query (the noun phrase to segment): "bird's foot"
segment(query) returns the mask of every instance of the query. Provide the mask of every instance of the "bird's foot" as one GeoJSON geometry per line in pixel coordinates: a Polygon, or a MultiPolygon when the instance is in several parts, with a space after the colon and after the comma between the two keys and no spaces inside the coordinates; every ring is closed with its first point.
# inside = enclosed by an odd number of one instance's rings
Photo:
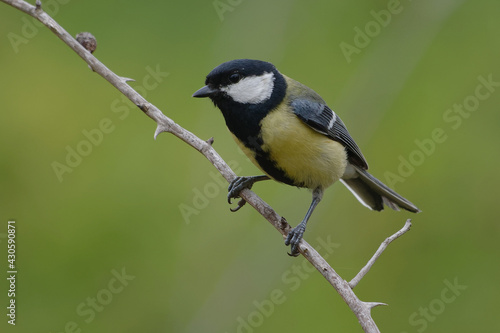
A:
{"type": "Polygon", "coordinates": [[[304,231],[305,233],[305,224],[304,226],[301,222],[298,226],[290,230],[285,241],[285,246],[291,245],[291,253],[287,254],[294,257],[296,257],[300,254],[299,251],[299,244],[303,237],[304,231]]]}
{"type": "MultiPolygon", "coordinates": [[[[240,192],[244,189],[251,189],[255,181],[254,177],[237,177],[229,184],[227,197],[228,199],[228,203],[232,205],[232,198],[240,198],[240,192]]],[[[246,201],[242,199],[238,202],[238,206],[234,208],[230,208],[231,212],[235,212],[245,205],[246,201]]]]}

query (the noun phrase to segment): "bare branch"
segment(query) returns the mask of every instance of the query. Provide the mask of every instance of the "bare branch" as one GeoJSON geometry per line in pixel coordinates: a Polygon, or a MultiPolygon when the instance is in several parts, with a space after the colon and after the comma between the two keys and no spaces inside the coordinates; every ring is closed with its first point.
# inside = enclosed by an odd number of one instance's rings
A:
{"type": "MultiPolygon", "coordinates": [[[[205,141],[177,124],[173,120],[166,116],[155,106],[149,102],[128,85],[126,81],[134,81],[125,77],[118,76],[98,60],[43,10],[40,0],[36,0],[36,7],[20,0],[0,0],[20,10],[37,19],[46,26],[81,57],[89,66],[93,70],[114,86],[148,116],[156,122],[157,126],[154,135],[155,139],[160,133],[165,132],[171,133],[204,155],[214,166],[228,182],[232,181],[236,176],[226,163],[212,147],[213,137],[205,141]]],[[[354,293],[350,284],[339,276],[335,271],[317,251],[304,240],[302,240],[299,247],[301,253],[328,281],[341,296],[356,316],[365,332],[374,333],[379,331],[369,312],[375,306],[384,304],[382,303],[360,301],[354,293]]],[[[253,207],[277,229],[285,238],[291,228],[284,218],[280,216],[265,202],[250,190],[244,189],[239,196],[253,207]]],[[[371,267],[376,259],[390,242],[408,230],[403,228],[400,232],[388,238],[381,246],[375,255],[356,277],[358,282],[371,267]]],[[[350,281],[354,286],[358,283],[350,281]]]]}
{"type": "Polygon", "coordinates": [[[371,268],[375,262],[381,255],[391,242],[398,238],[408,231],[410,230],[411,225],[411,219],[408,219],[402,229],[397,232],[383,241],[376,252],[364,267],[360,271],[349,283],[351,288],[355,288],[356,286],[361,280],[368,272],[371,268]]]}

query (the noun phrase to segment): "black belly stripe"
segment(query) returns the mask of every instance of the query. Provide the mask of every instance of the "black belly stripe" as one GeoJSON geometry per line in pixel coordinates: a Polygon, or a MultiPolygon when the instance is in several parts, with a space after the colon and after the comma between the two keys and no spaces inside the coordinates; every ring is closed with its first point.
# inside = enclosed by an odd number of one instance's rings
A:
{"type": "Polygon", "coordinates": [[[271,160],[268,154],[264,152],[255,156],[256,161],[257,161],[262,169],[270,176],[274,179],[278,181],[292,186],[303,187],[303,184],[299,184],[295,182],[290,178],[286,174],[283,170],[277,167],[275,162],[271,160]]]}
{"type": "Polygon", "coordinates": [[[276,162],[272,160],[268,152],[262,149],[263,142],[260,136],[260,126],[258,126],[257,133],[253,132],[255,134],[242,137],[241,133],[247,133],[250,127],[246,127],[244,131],[239,131],[240,135],[238,135],[231,131],[244,145],[254,153],[254,157],[257,162],[262,170],[274,179],[280,182],[293,186],[303,187],[303,184],[298,184],[291,179],[286,174],[282,169],[278,167],[276,162]]]}

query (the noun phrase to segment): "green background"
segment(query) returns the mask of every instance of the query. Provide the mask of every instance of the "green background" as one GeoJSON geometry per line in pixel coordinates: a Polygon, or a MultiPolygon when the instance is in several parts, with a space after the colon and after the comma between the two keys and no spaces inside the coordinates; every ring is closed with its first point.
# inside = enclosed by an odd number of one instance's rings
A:
{"type": "MultiPolygon", "coordinates": [[[[319,250],[342,277],[350,281],[387,236],[401,228],[407,218],[413,218],[412,230],[392,244],[354,291],[362,300],[389,303],[373,310],[373,317],[383,332],[463,332],[500,330],[494,309],[498,307],[499,284],[498,162],[500,87],[481,88],[479,77],[500,82],[499,1],[370,1],[138,1],[48,1],[44,7],[71,35],[88,30],[98,38],[96,57],[117,74],[137,80],[129,85],[142,90],[147,99],[175,121],[204,140],[214,136],[216,150],[244,176],[260,173],[238,150],[225,127],[222,117],[209,101],[191,98],[191,94],[203,85],[205,75],[219,63],[236,58],[255,58],[273,62],[281,71],[316,90],[343,119],[370,164],[370,171],[386,183],[390,174],[399,176],[392,186],[424,211],[416,216],[407,212],[373,212],[363,207],[340,183],[329,189],[311,219],[305,239],[314,246],[330,241],[331,251],[319,250]],[[462,115],[448,109],[470,102],[462,115]],[[359,47],[346,57],[340,45],[359,47]],[[154,82],[147,68],[164,73],[154,82]],[[440,142],[429,143],[435,130],[441,133],[440,142]],[[371,37],[355,36],[368,27],[371,37]],[[448,284],[463,286],[453,293],[448,284]],[[484,98],[475,100],[476,88],[484,98]],[[214,3],[224,7],[217,12],[214,3]],[[386,17],[388,7],[395,11],[386,17]]],[[[155,124],[139,110],[124,102],[119,92],[87,67],[83,61],[47,29],[34,27],[30,17],[0,2],[0,270],[7,276],[7,221],[14,218],[17,228],[17,327],[6,324],[7,282],[0,283],[1,332],[362,332],[353,313],[318,272],[311,272],[302,257],[290,258],[280,235],[249,205],[236,214],[230,213],[222,178],[202,155],[167,133],[153,140],[155,124]],[[69,148],[85,150],[86,155],[59,180],[53,168],[54,162],[65,164],[69,148]],[[85,133],[94,133],[104,119],[108,131],[89,148],[85,133]],[[114,277],[124,270],[129,279],[121,285],[114,277]],[[94,310],[86,303],[94,297],[102,303],[94,310]],[[181,215],[182,208],[192,207],[189,217],[181,215]]],[[[300,221],[310,203],[310,192],[271,182],[256,185],[253,190],[294,225],[300,221]]]]}

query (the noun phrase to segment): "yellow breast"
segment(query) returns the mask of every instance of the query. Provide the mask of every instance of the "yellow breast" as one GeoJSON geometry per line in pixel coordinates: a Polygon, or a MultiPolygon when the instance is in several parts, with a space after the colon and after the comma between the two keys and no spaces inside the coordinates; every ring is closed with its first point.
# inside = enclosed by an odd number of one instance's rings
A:
{"type": "Polygon", "coordinates": [[[347,156],[343,145],[315,131],[302,122],[295,114],[282,108],[276,108],[261,123],[261,135],[264,143],[263,150],[268,152],[272,160],[276,162],[277,166],[285,172],[288,177],[308,188],[313,189],[317,187],[326,188],[339,179],[344,173],[347,163],[347,156]]]}

